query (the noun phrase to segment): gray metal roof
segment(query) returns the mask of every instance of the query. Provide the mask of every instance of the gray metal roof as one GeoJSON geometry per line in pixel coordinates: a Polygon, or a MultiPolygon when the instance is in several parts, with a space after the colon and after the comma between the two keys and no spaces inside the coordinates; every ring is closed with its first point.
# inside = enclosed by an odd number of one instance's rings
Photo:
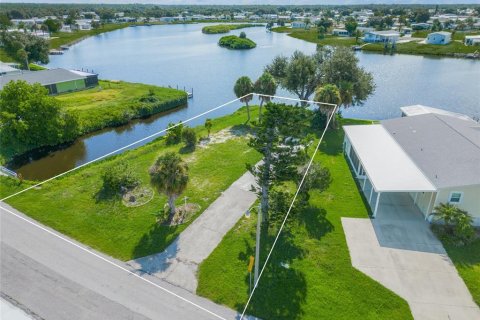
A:
{"type": "Polygon", "coordinates": [[[480,185],[480,124],[472,120],[465,120],[450,116],[431,113],[380,121],[381,123],[434,185],[439,189],[443,188],[473,185],[480,185]]]}
{"type": "Polygon", "coordinates": [[[0,76],[0,89],[2,89],[8,82],[12,81],[23,80],[31,84],[35,83],[39,83],[42,85],[47,85],[64,82],[82,79],[87,77],[68,70],[59,68],[57,69],[52,69],[37,71],[23,71],[22,73],[14,74],[9,74],[0,76]]]}

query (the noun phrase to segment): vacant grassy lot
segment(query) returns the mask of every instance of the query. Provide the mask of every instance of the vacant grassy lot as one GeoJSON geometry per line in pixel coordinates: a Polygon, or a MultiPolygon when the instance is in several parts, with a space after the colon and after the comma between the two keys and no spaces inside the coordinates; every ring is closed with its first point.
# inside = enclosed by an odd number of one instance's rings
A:
{"type": "Polygon", "coordinates": [[[80,41],[85,38],[103,33],[108,32],[127,27],[132,24],[128,23],[122,23],[118,24],[106,24],[97,29],[87,30],[83,30],[71,32],[58,32],[51,35],[52,39],[50,41],[50,49],[57,49],[64,45],[68,45],[80,41]]]}
{"type": "Polygon", "coordinates": [[[359,39],[357,44],[355,37],[338,37],[330,35],[326,35],[323,39],[318,39],[318,32],[315,28],[309,29],[294,29],[286,27],[280,27],[274,28],[271,31],[283,33],[288,33],[289,36],[295,38],[322,45],[339,46],[353,46],[362,43],[362,39],[359,39]]]}
{"type": "MultiPolygon", "coordinates": [[[[396,52],[403,54],[410,54],[427,55],[452,56],[456,54],[464,54],[473,53],[479,49],[474,46],[466,46],[462,43],[456,41],[452,41],[452,42],[446,45],[442,45],[424,44],[416,42],[412,42],[404,43],[397,44],[396,52]]],[[[369,51],[379,52],[383,52],[384,48],[384,44],[368,44],[362,48],[362,50],[369,51]]]]}
{"type": "Polygon", "coordinates": [[[476,303],[480,306],[480,239],[478,239],[469,245],[462,247],[457,247],[443,243],[450,257],[454,263],[460,275],[469,289],[476,303]]]}
{"type": "MultiPolygon", "coordinates": [[[[40,189],[33,189],[7,200],[9,204],[33,218],[89,246],[121,260],[128,260],[162,251],[190,223],[229,186],[246,171],[245,163],[254,163],[260,159],[260,154],[247,146],[246,137],[239,136],[222,143],[211,144],[206,148],[198,148],[192,153],[182,153],[182,157],[189,164],[190,180],[184,195],[188,197],[188,202],[197,204],[202,208],[189,222],[175,227],[169,227],[157,223],[157,215],[163,216],[163,208],[166,201],[165,196],[156,193],[151,201],[139,207],[127,207],[118,199],[105,199],[100,196],[102,185],[101,176],[105,169],[117,162],[128,163],[139,175],[144,186],[149,186],[148,169],[159,155],[165,152],[181,150],[182,145],[166,146],[163,139],[159,139],[145,146],[85,167],[65,176],[42,185],[40,189]]],[[[228,127],[238,126],[249,129],[242,125],[246,119],[246,112],[242,110],[230,116],[213,120],[212,134],[228,127]]],[[[25,182],[20,186],[0,176],[0,195],[3,197],[28,186],[25,182]]],[[[207,136],[203,126],[196,129],[198,135],[207,136]]],[[[184,202],[179,198],[178,205],[184,202]]]]}
{"type": "MultiPolygon", "coordinates": [[[[266,319],[412,319],[409,307],[405,301],[373,280],[352,267],[340,217],[360,217],[367,218],[367,209],[359,193],[342,153],[343,130],[328,131],[320,152],[315,160],[330,169],[333,181],[328,190],[322,194],[314,192],[310,200],[311,207],[297,216],[292,216],[289,225],[292,237],[281,236],[249,307],[248,313],[266,319]]],[[[248,298],[248,277],[247,268],[249,256],[254,255],[256,218],[254,216],[249,219],[243,218],[225,237],[209,258],[202,263],[199,270],[199,285],[196,293],[222,304],[227,305],[241,311],[248,298]]],[[[264,236],[262,242],[262,250],[263,262],[273,241],[274,232],[264,236]]],[[[349,123],[366,123],[361,121],[344,120],[349,123]]]]}
{"type": "Polygon", "coordinates": [[[64,103],[66,109],[77,115],[79,118],[81,134],[101,129],[105,127],[119,125],[127,123],[132,119],[148,116],[157,113],[166,111],[186,105],[187,99],[185,92],[173,89],[135,83],[104,81],[100,81],[99,86],[91,89],[70,93],[60,95],[56,97],[64,103]]]}
{"type": "Polygon", "coordinates": [[[216,25],[206,26],[202,28],[202,32],[206,34],[214,34],[227,33],[233,30],[246,28],[253,27],[264,26],[261,24],[252,24],[246,23],[248,24],[222,24],[216,25]]]}

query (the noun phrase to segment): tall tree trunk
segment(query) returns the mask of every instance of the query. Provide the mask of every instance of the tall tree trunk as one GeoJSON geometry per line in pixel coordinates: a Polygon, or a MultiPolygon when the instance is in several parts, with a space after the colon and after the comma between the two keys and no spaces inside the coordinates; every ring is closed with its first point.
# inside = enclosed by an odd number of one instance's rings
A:
{"type": "Polygon", "coordinates": [[[168,222],[169,224],[172,222],[175,215],[176,210],[175,203],[176,196],[174,195],[169,195],[168,197],[169,211],[168,222]]]}
{"type": "Polygon", "coordinates": [[[247,121],[245,122],[249,123],[250,121],[250,111],[248,101],[245,102],[247,109],[247,121]]]}
{"type": "Polygon", "coordinates": [[[269,142],[266,148],[266,152],[264,162],[264,168],[262,180],[261,191],[261,208],[263,216],[263,222],[268,222],[269,200],[269,190],[271,162],[271,152],[272,144],[273,143],[269,142]]]}
{"type": "Polygon", "coordinates": [[[264,100],[261,98],[259,109],[259,123],[261,123],[262,119],[262,108],[264,100]]]}

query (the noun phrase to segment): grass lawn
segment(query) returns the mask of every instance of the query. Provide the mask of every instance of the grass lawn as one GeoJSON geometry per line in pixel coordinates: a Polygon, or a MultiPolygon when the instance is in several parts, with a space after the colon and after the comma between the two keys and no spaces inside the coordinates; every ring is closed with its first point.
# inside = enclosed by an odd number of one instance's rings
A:
{"type": "Polygon", "coordinates": [[[51,35],[52,39],[51,39],[49,44],[51,49],[59,49],[63,45],[68,45],[79,41],[87,37],[94,36],[103,33],[108,32],[127,27],[132,24],[126,23],[122,23],[118,24],[106,24],[101,27],[97,29],[87,30],[83,30],[71,32],[58,32],[51,35]]]}
{"type": "Polygon", "coordinates": [[[463,279],[473,297],[476,303],[480,306],[480,239],[478,239],[465,247],[457,247],[444,243],[444,246],[447,251],[449,256],[455,265],[460,275],[463,279]]]}
{"type": "MultiPolygon", "coordinates": [[[[330,35],[325,35],[325,39],[318,39],[318,33],[316,29],[294,29],[286,27],[280,27],[274,28],[271,31],[283,33],[288,33],[288,36],[295,38],[322,45],[339,46],[352,46],[357,45],[355,37],[338,37],[330,35]]],[[[363,43],[360,38],[358,44],[363,43]]]]}
{"type": "Polygon", "coordinates": [[[263,24],[252,24],[249,23],[245,24],[223,24],[206,26],[202,28],[202,32],[208,34],[214,34],[227,33],[233,30],[246,28],[253,27],[263,26],[263,24]]]}
{"type": "MultiPolygon", "coordinates": [[[[354,217],[367,218],[367,211],[342,153],[343,130],[328,131],[316,160],[330,169],[333,181],[328,190],[323,193],[313,193],[310,201],[311,207],[297,216],[292,216],[290,224],[291,237],[281,236],[249,307],[248,313],[266,319],[412,319],[408,305],[404,300],[372,279],[352,267],[340,217],[354,217]],[[289,269],[282,267],[280,263],[289,263],[289,269]]],[[[247,268],[249,256],[254,255],[256,219],[253,215],[250,219],[243,218],[224,238],[221,243],[207,259],[200,265],[198,294],[241,311],[248,298],[248,277],[247,268]]],[[[264,236],[262,242],[262,255],[264,260],[273,240],[274,232],[264,236]]],[[[367,123],[364,121],[344,120],[344,123],[367,123]]]]}
{"type": "MultiPolygon", "coordinates": [[[[472,46],[466,46],[462,43],[455,41],[445,45],[422,44],[417,42],[413,42],[403,43],[397,44],[397,48],[396,53],[407,54],[432,55],[443,55],[452,56],[457,53],[462,54],[472,53],[478,50],[478,47],[472,46]]],[[[367,51],[379,52],[383,52],[384,44],[368,44],[361,49],[367,51]]]]}
{"type": "MultiPolygon", "coordinates": [[[[246,171],[245,163],[256,163],[260,158],[259,154],[247,146],[246,136],[240,136],[221,143],[210,144],[207,148],[198,148],[192,153],[182,153],[183,159],[189,163],[190,181],[184,195],[189,198],[188,202],[200,205],[201,209],[194,218],[183,224],[175,227],[162,226],[156,222],[156,214],[162,211],[167,198],[156,193],[151,201],[139,207],[126,207],[120,200],[110,199],[101,199],[98,195],[102,185],[101,176],[105,169],[117,162],[126,162],[139,174],[144,186],[149,186],[148,169],[159,155],[167,151],[180,151],[182,145],[166,146],[163,139],[158,139],[147,145],[90,165],[42,185],[40,189],[33,189],[5,201],[33,218],[91,247],[121,260],[128,260],[162,251],[181,231],[228,187],[246,171]]],[[[243,109],[231,115],[213,120],[212,134],[222,129],[234,126],[242,126],[246,118],[246,111],[243,109]]],[[[4,197],[28,186],[31,183],[25,182],[19,186],[17,182],[0,176],[0,196],[4,197]]],[[[198,136],[206,136],[206,130],[202,126],[196,129],[198,136]]],[[[184,203],[180,197],[176,204],[184,203]]]]}
{"type": "Polygon", "coordinates": [[[110,126],[114,126],[127,123],[132,119],[142,117],[169,110],[186,105],[187,101],[186,93],[182,91],[173,89],[135,83],[104,81],[100,81],[99,86],[91,89],[64,94],[55,97],[64,103],[65,109],[74,113],[79,117],[80,129],[82,134],[110,126]],[[151,89],[156,99],[155,102],[141,101],[141,99],[149,96],[151,89]]]}

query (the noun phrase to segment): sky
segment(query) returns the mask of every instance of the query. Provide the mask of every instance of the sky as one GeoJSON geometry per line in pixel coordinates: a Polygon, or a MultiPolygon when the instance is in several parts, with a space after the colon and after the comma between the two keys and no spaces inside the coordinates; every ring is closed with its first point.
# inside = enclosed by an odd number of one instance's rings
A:
{"type": "Polygon", "coordinates": [[[395,0],[133,0],[135,1],[129,0],[0,0],[0,1],[5,3],[10,2],[44,3],[123,3],[146,3],[164,5],[184,5],[188,4],[205,5],[211,4],[232,5],[260,5],[264,4],[277,5],[311,5],[334,4],[344,5],[353,4],[420,4],[465,4],[469,3],[480,4],[480,0],[395,0]]]}

